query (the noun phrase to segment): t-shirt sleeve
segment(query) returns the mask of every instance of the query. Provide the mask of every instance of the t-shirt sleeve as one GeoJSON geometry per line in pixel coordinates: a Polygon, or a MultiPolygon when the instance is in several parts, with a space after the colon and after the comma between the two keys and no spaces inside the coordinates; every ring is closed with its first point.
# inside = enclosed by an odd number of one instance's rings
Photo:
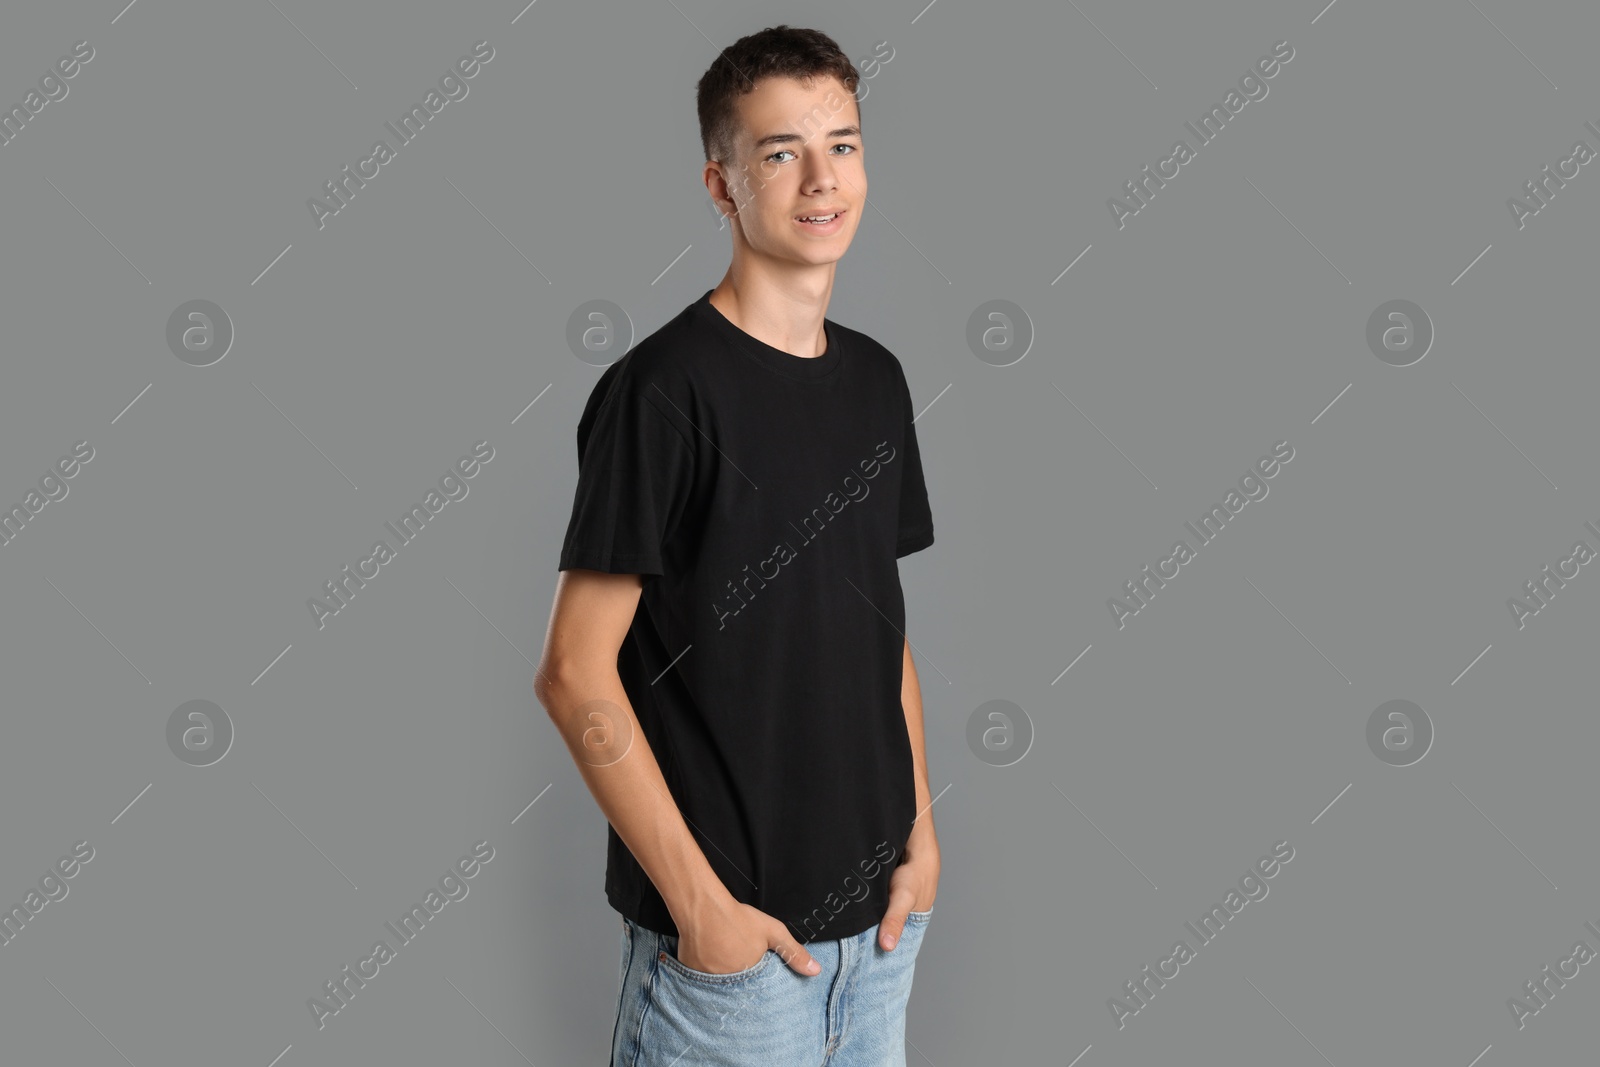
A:
{"type": "Polygon", "coordinates": [[[680,431],[649,399],[627,386],[608,396],[579,440],[579,476],[572,509],[559,560],[559,570],[578,568],[614,573],[665,574],[665,547],[684,510],[692,487],[693,453],[680,431]]]}
{"type": "Polygon", "coordinates": [[[909,389],[901,375],[901,386],[905,412],[904,449],[904,466],[901,472],[901,491],[896,559],[931,546],[934,542],[933,524],[915,427],[912,419],[909,389]]]}

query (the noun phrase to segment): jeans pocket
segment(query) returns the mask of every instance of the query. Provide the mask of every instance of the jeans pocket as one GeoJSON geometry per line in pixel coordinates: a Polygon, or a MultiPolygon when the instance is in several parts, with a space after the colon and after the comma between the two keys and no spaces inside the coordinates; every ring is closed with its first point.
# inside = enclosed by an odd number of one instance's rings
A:
{"type": "Polygon", "coordinates": [[[920,912],[914,911],[908,913],[896,951],[900,951],[900,945],[909,951],[912,958],[917,956],[926,937],[932,914],[932,909],[920,912]]]}
{"type": "Polygon", "coordinates": [[[702,986],[723,988],[740,985],[759,976],[767,970],[779,955],[769,948],[756,963],[742,970],[724,974],[705,972],[690,968],[676,957],[677,943],[675,939],[667,939],[659,953],[659,959],[664,972],[702,986]]]}

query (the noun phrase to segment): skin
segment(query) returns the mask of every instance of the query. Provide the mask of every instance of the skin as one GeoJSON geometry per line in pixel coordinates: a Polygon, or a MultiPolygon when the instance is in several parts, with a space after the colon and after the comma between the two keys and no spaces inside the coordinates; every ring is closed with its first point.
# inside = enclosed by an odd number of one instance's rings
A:
{"type": "Polygon", "coordinates": [[[823,325],[838,262],[848,249],[865,210],[868,189],[858,107],[853,95],[835,78],[816,79],[809,88],[795,79],[774,77],[761,80],[752,91],[735,101],[742,125],[729,160],[705,162],[702,178],[719,211],[728,218],[732,235],[732,258],[728,270],[710,296],[712,304],[742,330],[779,349],[804,358],[821,355],[827,345],[823,325]],[[793,218],[838,207],[845,211],[839,232],[825,236],[807,230],[793,218]]]}
{"type": "MultiPolygon", "coordinates": [[[[616,661],[642,592],[642,576],[575,569],[561,571],[535,686],[535,695],[562,734],[590,792],[665,901],[679,932],[678,957],[685,966],[707,973],[731,973],[751,967],[771,948],[799,975],[816,974],[821,968],[779,919],[734,899],[710,866],[673,801],[616,671],[616,661]]],[[[849,247],[865,205],[867,188],[856,100],[836,78],[816,79],[810,87],[792,78],[768,78],[737,102],[742,129],[728,161],[707,160],[703,174],[707,190],[731,224],[733,260],[710,300],[732,323],[771,346],[811,359],[825,351],[823,324],[838,261],[849,247]],[[834,208],[846,211],[838,234],[822,235],[804,230],[793,218],[834,208]]],[[[917,815],[902,860],[889,877],[889,903],[879,925],[879,945],[892,951],[910,912],[932,909],[940,872],[940,854],[930,808],[920,687],[908,639],[903,645],[902,705],[912,746],[917,815]]]]}

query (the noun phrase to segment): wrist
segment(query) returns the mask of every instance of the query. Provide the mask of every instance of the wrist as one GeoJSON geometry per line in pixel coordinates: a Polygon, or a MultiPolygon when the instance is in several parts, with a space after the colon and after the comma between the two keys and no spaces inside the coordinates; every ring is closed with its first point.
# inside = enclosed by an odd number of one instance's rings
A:
{"type": "Polygon", "coordinates": [[[681,930],[695,928],[709,923],[718,924],[738,903],[720,880],[712,879],[713,884],[697,886],[686,894],[666,902],[674,924],[681,930]]]}
{"type": "Polygon", "coordinates": [[[925,861],[931,859],[934,863],[938,862],[940,849],[932,821],[925,818],[918,821],[905,845],[905,861],[925,861]]]}

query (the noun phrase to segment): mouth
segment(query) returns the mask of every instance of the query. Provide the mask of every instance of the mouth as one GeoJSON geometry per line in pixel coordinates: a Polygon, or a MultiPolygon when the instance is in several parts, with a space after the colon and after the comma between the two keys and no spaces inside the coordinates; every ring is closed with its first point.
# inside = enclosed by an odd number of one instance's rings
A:
{"type": "Polygon", "coordinates": [[[834,232],[842,226],[842,218],[846,212],[843,208],[832,212],[797,216],[793,220],[803,228],[820,233],[829,233],[834,232]]]}

